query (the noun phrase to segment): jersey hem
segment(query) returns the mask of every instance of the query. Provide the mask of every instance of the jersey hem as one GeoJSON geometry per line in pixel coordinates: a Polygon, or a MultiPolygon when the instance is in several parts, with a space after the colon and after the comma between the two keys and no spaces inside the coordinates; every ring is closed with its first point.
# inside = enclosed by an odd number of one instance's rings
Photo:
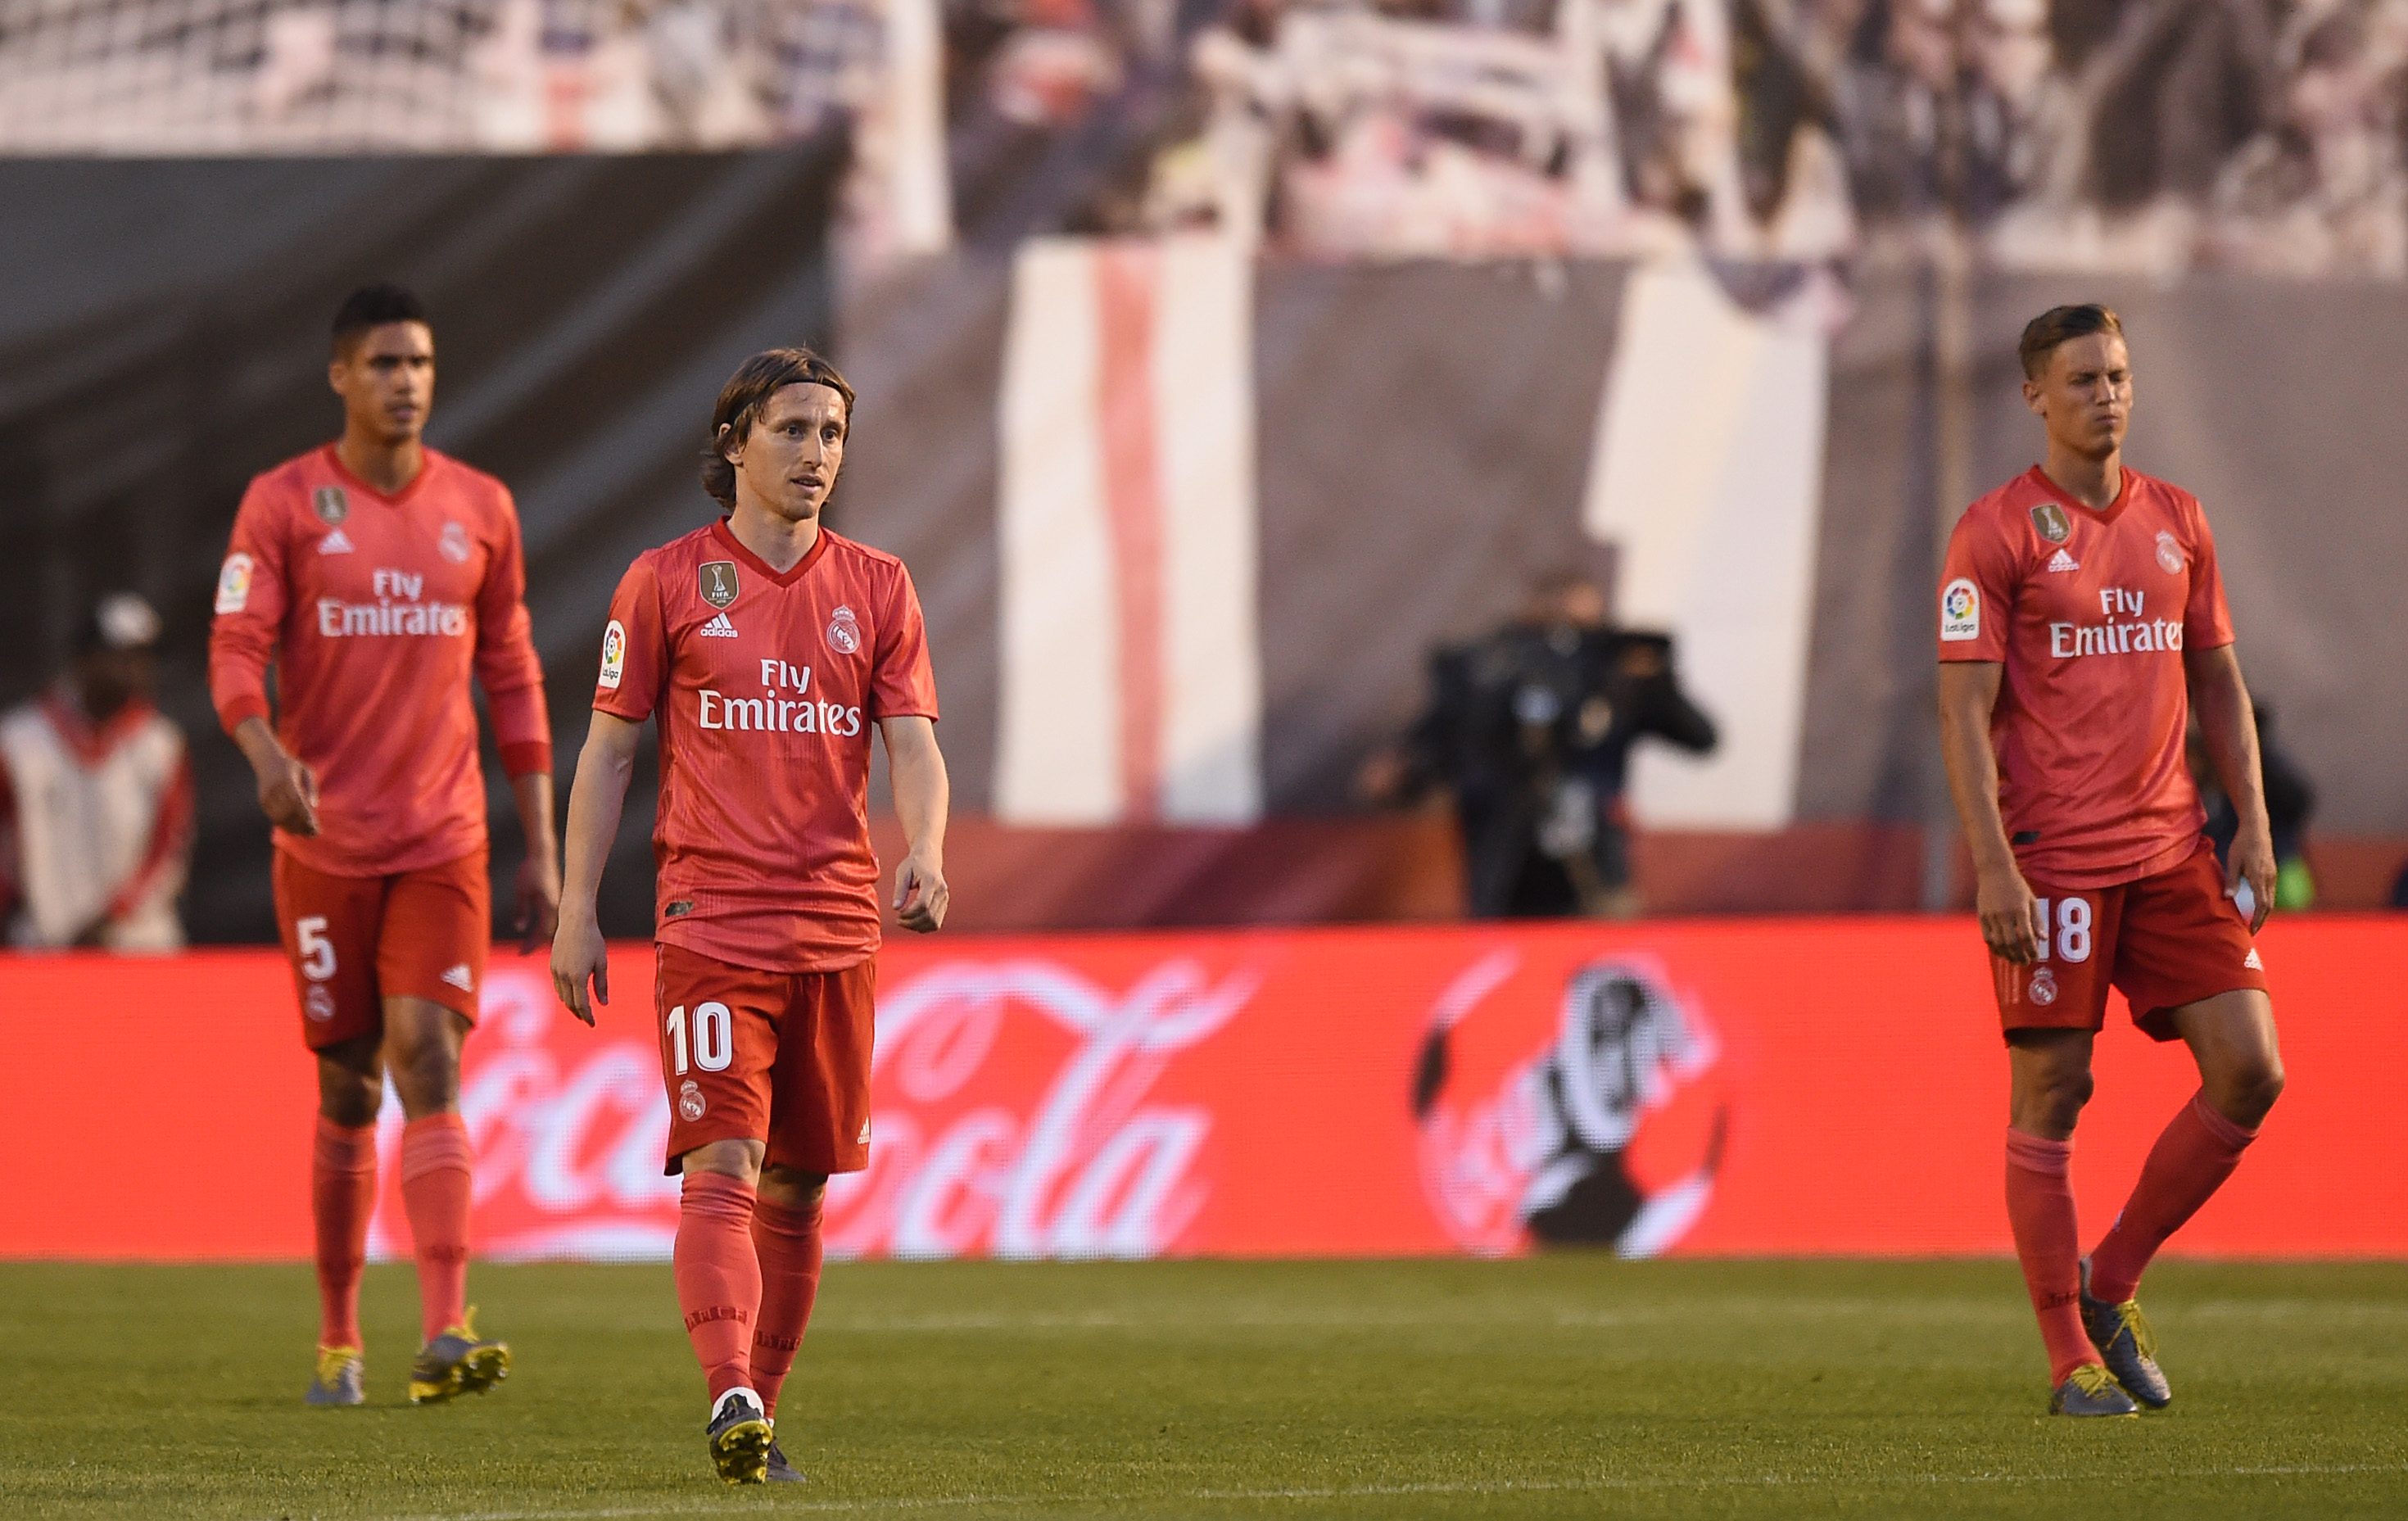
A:
{"type": "Polygon", "coordinates": [[[295,838],[280,828],[271,832],[274,848],[307,868],[322,876],[361,879],[391,877],[453,863],[473,855],[490,855],[490,841],[481,829],[473,843],[463,849],[452,842],[405,853],[366,868],[351,860],[336,861],[322,859],[294,843],[295,838]]]}
{"type": "Polygon", "coordinates": [[[667,933],[656,927],[653,939],[656,944],[672,945],[687,953],[735,967],[779,975],[818,974],[841,971],[859,965],[875,955],[881,945],[875,941],[868,946],[802,958],[731,954],[725,946],[699,944],[690,937],[667,933]]]}
{"type": "Polygon", "coordinates": [[[2200,833],[2130,864],[2100,868],[2089,870],[2052,871],[2028,867],[2020,856],[2017,863],[2028,882],[2039,882],[2048,885],[2092,889],[2117,886],[2157,876],[2189,859],[2201,849],[2214,849],[2206,835],[2200,833]]]}

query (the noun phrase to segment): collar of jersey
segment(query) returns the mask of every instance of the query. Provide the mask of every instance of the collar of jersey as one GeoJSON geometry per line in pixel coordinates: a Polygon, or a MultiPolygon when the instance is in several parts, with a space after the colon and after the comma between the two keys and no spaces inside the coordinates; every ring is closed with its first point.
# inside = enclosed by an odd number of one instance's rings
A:
{"type": "Polygon", "coordinates": [[[2030,477],[2036,487],[2086,520],[2111,525],[2128,506],[2133,495],[2135,473],[2129,466],[2120,466],[2121,482],[2117,495],[2105,509],[2094,509],[2082,502],[2057,483],[2039,464],[2031,466],[2030,477]]]}
{"type": "Polygon", "coordinates": [[[155,710],[149,700],[136,695],[107,721],[95,725],[62,686],[45,693],[42,703],[54,730],[88,766],[100,763],[146,725],[155,710]]]}
{"type": "Polygon", "coordinates": [[[358,477],[343,464],[337,443],[329,443],[323,447],[323,453],[329,466],[346,486],[366,494],[374,500],[396,507],[404,504],[415,495],[434,471],[436,452],[423,447],[424,458],[420,472],[397,493],[389,495],[358,477]]]}
{"type": "Polygon", "coordinates": [[[792,584],[807,573],[826,553],[830,541],[830,533],[823,524],[810,550],[790,569],[782,574],[773,569],[735,538],[728,526],[728,520],[724,517],[712,524],[711,532],[725,550],[737,556],[740,564],[781,589],[792,584]]]}

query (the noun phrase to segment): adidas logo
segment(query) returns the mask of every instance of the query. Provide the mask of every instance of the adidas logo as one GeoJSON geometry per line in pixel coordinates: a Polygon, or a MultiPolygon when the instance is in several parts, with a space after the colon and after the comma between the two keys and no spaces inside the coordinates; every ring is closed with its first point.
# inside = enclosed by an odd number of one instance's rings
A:
{"type": "Polygon", "coordinates": [[[354,552],[354,547],[340,528],[337,527],[322,539],[318,547],[320,554],[348,553],[354,552]]]}
{"type": "Polygon", "coordinates": [[[2049,572],[2069,572],[2080,569],[2079,564],[2066,550],[2059,548],[2045,567],[2049,572]]]}
{"type": "Polygon", "coordinates": [[[440,981],[464,991],[473,991],[474,982],[470,969],[465,963],[455,965],[441,974],[440,981]]]}
{"type": "Polygon", "coordinates": [[[714,637],[732,638],[738,637],[738,632],[724,611],[717,614],[699,630],[700,637],[714,637]]]}
{"type": "Polygon", "coordinates": [[[2264,969],[2258,951],[2254,946],[2244,958],[2243,965],[2245,969],[2262,971],[2264,969]]]}
{"type": "Polygon", "coordinates": [[[866,1117],[857,1139],[857,1144],[868,1144],[871,1139],[871,1120],[866,1117]]]}

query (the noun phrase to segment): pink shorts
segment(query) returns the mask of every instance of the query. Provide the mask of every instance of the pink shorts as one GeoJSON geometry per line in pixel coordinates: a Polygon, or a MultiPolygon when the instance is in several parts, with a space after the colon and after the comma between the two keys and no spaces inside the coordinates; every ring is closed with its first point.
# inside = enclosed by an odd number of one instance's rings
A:
{"type": "Polygon", "coordinates": [[[2109,985],[2125,992],[2136,1026],[2158,1041],[2174,1040],[2172,1010],[2229,991],[2269,986],[2247,921],[2223,892],[2225,882],[2212,846],[2204,839],[2186,860],[2154,876],[2104,888],[2062,888],[2031,882],[2046,924],[2038,959],[2024,965],[1991,956],[2002,1028],[2102,1028],[2109,985]]]}
{"type": "Polygon", "coordinates": [[[781,973],[735,966],[675,945],[659,942],[656,1002],[662,1069],[671,1116],[665,1171],[677,1174],[683,1154],[716,1140],[765,1141],[767,1163],[822,1174],[862,1170],[868,1163],[875,957],[828,972],[781,973]]]}

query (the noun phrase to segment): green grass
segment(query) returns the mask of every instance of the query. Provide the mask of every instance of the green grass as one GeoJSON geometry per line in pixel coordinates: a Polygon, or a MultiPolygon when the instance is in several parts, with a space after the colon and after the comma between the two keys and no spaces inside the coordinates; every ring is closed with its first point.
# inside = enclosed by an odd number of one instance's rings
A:
{"type": "Polygon", "coordinates": [[[2044,1417],[2044,1372],[2016,1273],[2007,1263],[1626,1263],[1566,1256],[1513,1262],[837,1265],[786,1401],[783,1444],[812,1483],[778,1491],[724,1489],[710,1474],[700,1432],[704,1403],[664,1267],[478,1267],[471,1281],[485,1328],[514,1342],[517,1370],[491,1396],[420,1411],[403,1402],[416,1313],[408,1268],[373,1269],[367,1292],[370,1407],[344,1412],[303,1409],[315,1307],[307,1269],[0,1265],[0,1516],[628,1517],[762,1513],[1047,1517],[1738,1516],[2394,1517],[2408,1514],[2408,1266],[2160,1266],[2149,1294],[2177,1404],[2141,1421],[2073,1422],[2044,1417]]]}

